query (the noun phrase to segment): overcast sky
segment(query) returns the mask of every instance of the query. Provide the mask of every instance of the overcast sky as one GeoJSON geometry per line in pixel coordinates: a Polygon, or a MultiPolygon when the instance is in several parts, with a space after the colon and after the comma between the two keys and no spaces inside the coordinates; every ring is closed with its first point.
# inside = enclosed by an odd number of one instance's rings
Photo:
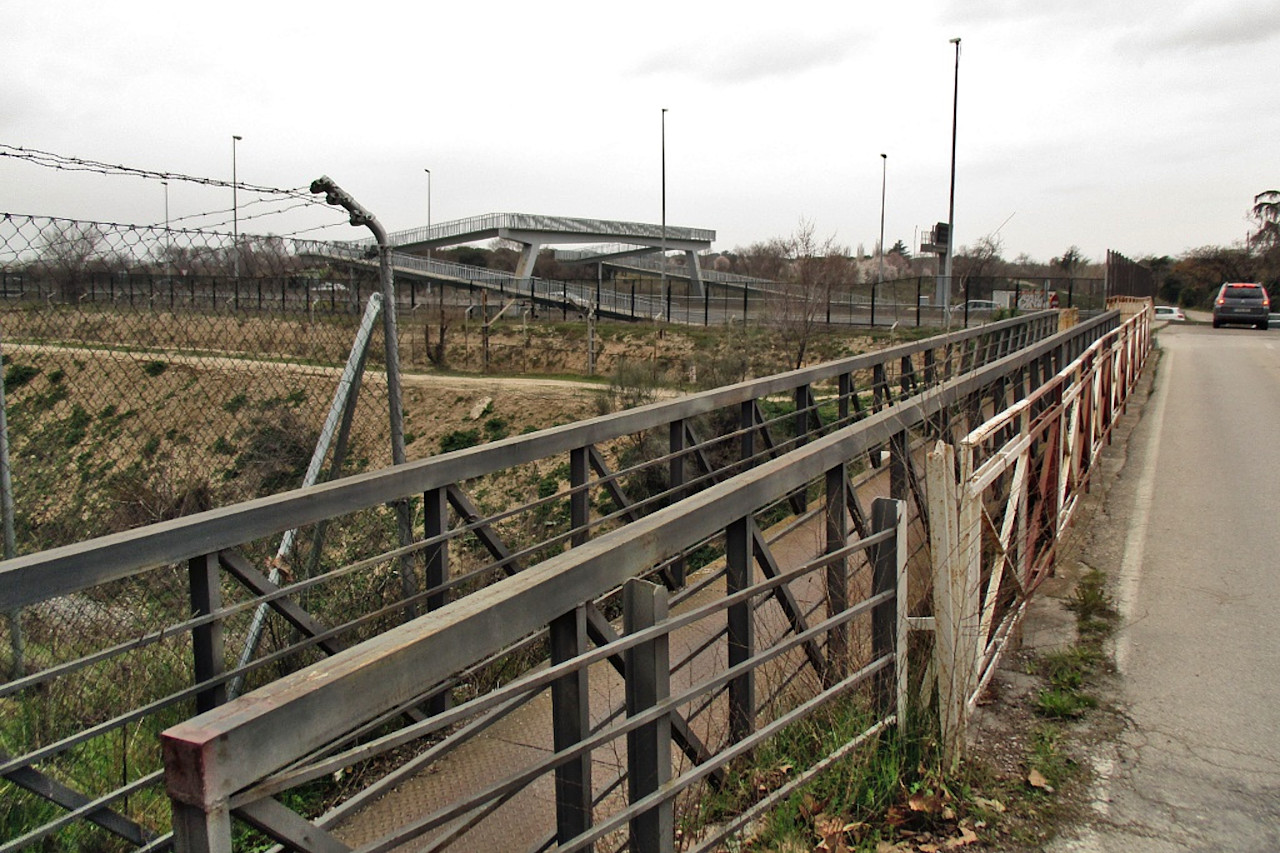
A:
{"type": "MultiPolygon", "coordinates": [[[[0,143],[152,170],[230,180],[234,133],[238,179],[251,184],[292,189],[328,173],[393,231],[426,224],[429,168],[433,222],[502,211],[652,222],[661,221],[662,107],[665,115],[667,223],[716,230],[721,251],[788,234],[808,219],[819,237],[872,252],[879,233],[883,153],[888,154],[885,240],[915,245],[918,229],[947,218],[955,37],[961,37],[955,218],[957,245],[999,231],[1006,259],[1025,253],[1044,261],[1075,244],[1093,261],[1112,248],[1133,257],[1243,241],[1254,194],[1280,187],[1280,6],[1273,0],[1016,2],[681,2],[295,3],[47,2],[0,0],[0,143]]],[[[135,223],[163,222],[164,191],[157,181],[56,171],[0,156],[0,211],[135,223]]],[[[345,239],[366,234],[318,209],[242,221],[242,231],[282,233],[332,221],[318,236],[345,239]]],[[[230,191],[174,182],[168,187],[171,217],[230,207],[230,191]]]]}

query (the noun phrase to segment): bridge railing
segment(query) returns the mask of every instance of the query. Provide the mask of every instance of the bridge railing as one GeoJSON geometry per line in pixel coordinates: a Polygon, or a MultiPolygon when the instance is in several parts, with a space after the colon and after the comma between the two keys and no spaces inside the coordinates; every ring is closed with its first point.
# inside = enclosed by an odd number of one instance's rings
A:
{"type": "MultiPolygon", "coordinates": [[[[436,847],[457,840],[544,776],[554,780],[557,842],[565,849],[580,849],[629,822],[635,849],[669,849],[670,809],[679,791],[708,778],[763,737],[852,691],[868,723],[849,740],[850,750],[891,721],[902,685],[891,676],[898,592],[911,547],[903,520],[918,513],[923,499],[914,469],[913,437],[979,421],[981,412],[1004,408],[1010,395],[1027,394],[1031,365],[1063,365],[1116,321],[1113,313],[983,366],[828,434],[623,527],[531,566],[478,595],[460,599],[335,657],[323,666],[295,673],[166,733],[166,767],[182,850],[230,849],[232,814],[287,844],[335,844],[346,817],[369,800],[361,796],[312,823],[281,807],[275,796],[296,785],[353,769],[372,755],[456,726],[455,736],[429,746],[412,762],[415,772],[488,725],[545,686],[552,690],[553,747],[549,758],[512,769],[504,761],[484,784],[429,804],[429,813],[361,849],[384,849],[430,833],[436,847]],[[445,684],[531,638],[545,638],[554,668],[382,738],[375,747],[357,746],[354,739],[415,706],[427,685],[445,684]],[[663,687],[677,676],[651,661],[664,658],[661,649],[618,661],[618,652],[656,643],[685,619],[711,618],[722,612],[712,637],[677,657],[689,664],[708,649],[723,649],[722,664],[688,669],[716,673],[666,697],[663,687]],[[661,624],[662,595],[629,581],[661,575],[674,559],[714,541],[724,553],[723,567],[695,579],[690,607],[667,626],[645,632],[641,609],[661,624]],[[824,542],[799,559],[780,560],[764,530],[770,511],[801,492],[823,493],[824,542]],[[627,773],[605,780],[600,790],[586,781],[614,738],[630,735],[642,744],[663,744],[667,728],[681,755],[681,774],[628,762],[627,773]],[[605,663],[625,675],[621,691],[632,697],[628,721],[596,730],[586,722],[596,713],[582,668],[605,663]],[[869,523],[849,485],[852,463],[889,447],[891,504],[880,504],[869,523]],[[620,645],[601,604],[620,586],[630,586],[621,606],[637,633],[620,645]],[[789,655],[780,671],[809,676],[805,690],[790,676],[758,686],[751,675],[759,663],[789,655]],[[724,728],[704,724],[699,713],[719,702],[724,728]],[[817,590],[793,587],[799,576],[817,574],[817,590]],[[630,804],[608,811],[625,782],[630,804]],[[726,597],[721,606],[697,609],[704,596],[726,597]],[[760,617],[765,605],[776,610],[773,619],[760,617]],[[757,646],[752,637],[767,633],[771,639],[757,646]]],[[[630,746],[627,756],[668,755],[664,749],[630,746]]]]}
{"type": "MultiPolygon", "coordinates": [[[[167,843],[168,811],[161,792],[157,733],[167,725],[225,701],[241,679],[250,690],[479,590],[571,547],[578,546],[876,413],[1048,337],[1058,322],[1052,313],[1015,319],[466,449],[419,462],[0,563],[0,610],[24,624],[25,645],[8,650],[20,673],[0,686],[8,754],[0,757],[15,848],[107,832],[141,847],[167,843]],[[413,545],[399,548],[388,503],[421,495],[413,545]],[[294,529],[301,544],[278,586],[267,581],[277,535],[294,529]],[[271,611],[263,645],[241,662],[252,614],[265,603],[271,611]]],[[[458,691],[504,678],[504,662],[494,662],[438,683],[418,682],[409,717],[440,711],[458,691]]],[[[706,553],[680,551],[658,567],[656,576],[671,589],[683,589],[686,573],[706,561],[706,553]]],[[[870,444],[860,464],[873,474],[894,456],[870,444]]],[[[800,491],[787,495],[775,514],[804,513],[809,496],[800,491]]],[[[870,522],[855,501],[853,512],[865,533],[870,522]]],[[[593,636],[603,636],[606,625],[593,618],[593,636]]],[[[1096,322],[1077,334],[1095,334],[1096,322]]]]}
{"type": "Polygon", "coordinates": [[[1152,301],[1125,298],[1125,310],[1133,314],[1121,326],[1100,337],[1076,358],[1056,372],[1039,365],[1041,375],[1028,395],[971,430],[953,447],[940,443],[927,457],[931,518],[948,517],[956,523],[932,525],[933,593],[938,641],[934,644],[943,744],[956,760],[962,751],[966,721],[998,665],[1009,638],[1041,583],[1050,575],[1062,537],[1092,479],[1094,467],[1134,389],[1152,345],[1152,301]]]}

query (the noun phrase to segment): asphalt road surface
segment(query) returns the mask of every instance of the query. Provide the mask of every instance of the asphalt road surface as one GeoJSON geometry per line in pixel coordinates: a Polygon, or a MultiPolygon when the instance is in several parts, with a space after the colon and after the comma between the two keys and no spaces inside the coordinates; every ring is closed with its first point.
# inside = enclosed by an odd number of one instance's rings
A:
{"type": "Polygon", "coordinates": [[[1280,851],[1280,518],[1280,333],[1174,324],[1159,331],[1161,353],[1154,393],[1132,438],[1124,474],[1128,519],[1114,519],[1119,567],[1117,601],[1122,616],[1115,653],[1128,725],[1114,756],[1099,762],[1094,821],[1076,839],[1053,845],[1058,851],[1280,851]]]}

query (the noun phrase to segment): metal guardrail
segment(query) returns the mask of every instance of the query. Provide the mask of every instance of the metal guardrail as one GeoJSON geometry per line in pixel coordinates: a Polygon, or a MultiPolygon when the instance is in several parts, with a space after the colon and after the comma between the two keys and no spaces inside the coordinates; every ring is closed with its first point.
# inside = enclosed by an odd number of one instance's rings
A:
{"type": "Polygon", "coordinates": [[[1124,324],[1102,336],[1074,360],[1055,372],[1042,367],[1043,379],[1020,401],[997,413],[959,439],[957,450],[941,444],[929,454],[930,516],[955,518],[958,524],[932,526],[935,656],[943,746],[957,761],[962,750],[966,723],[1037,588],[1050,574],[1060,542],[1092,477],[1094,466],[1130,396],[1151,349],[1153,309],[1149,300],[1126,300],[1140,307],[1124,324]]]}
{"type": "MultiPolygon", "coordinates": [[[[113,711],[85,730],[59,726],[18,745],[17,754],[0,758],[0,776],[57,804],[52,822],[32,825],[9,845],[16,850],[75,825],[92,823],[139,845],[166,844],[163,821],[124,809],[159,783],[157,758],[133,755],[124,772],[125,786],[78,783],[90,793],[73,790],[69,768],[83,751],[134,730],[130,744],[144,743],[154,723],[218,705],[228,681],[247,674],[259,686],[276,671],[303,667],[455,598],[529,565],[570,543],[579,546],[744,471],[980,367],[1044,339],[1056,329],[1057,315],[1047,313],[994,324],[519,437],[15,560],[0,564],[0,610],[41,619],[66,595],[133,603],[147,618],[132,635],[117,614],[113,631],[85,624],[85,640],[98,631],[108,641],[0,686],[0,700],[22,706],[40,696],[60,695],[90,672],[146,669],[162,660],[167,678],[136,686],[139,704],[113,711]],[[316,552],[282,588],[267,583],[253,560],[276,551],[269,538],[288,529],[305,527],[301,538],[316,537],[326,525],[342,543],[364,536],[371,548],[355,553],[316,552]],[[527,466],[564,461],[564,479],[546,474],[536,481],[537,496],[516,507],[484,510],[482,476],[528,478],[527,466]],[[317,600],[343,600],[342,584],[382,584],[396,576],[413,578],[412,593],[371,612],[318,611],[317,600]],[[425,496],[421,536],[409,550],[368,538],[386,523],[385,503],[416,495],[425,496]],[[243,669],[235,667],[233,641],[260,603],[269,605],[286,641],[268,649],[243,669]],[[146,604],[145,596],[162,579],[173,585],[175,602],[146,604]]],[[[417,703],[438,711],[454,683],[422,684],[417,703]]],[[[686,558],[679,554],[660,567],[659,576],[675,590],[683,586],[686,558]]],[[[882,464],[880,447],[868,444],[867,463],[882,464]]],[[[805,496],[792,494],[789,511],[803,511],[805,496]]]]}

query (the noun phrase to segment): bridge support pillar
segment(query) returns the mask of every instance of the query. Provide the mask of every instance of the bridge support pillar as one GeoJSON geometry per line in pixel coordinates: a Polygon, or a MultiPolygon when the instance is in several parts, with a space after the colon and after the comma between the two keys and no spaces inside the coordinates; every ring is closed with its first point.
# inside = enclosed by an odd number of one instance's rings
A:
{"type": "Polygon", "coordinates": [[[686,268],[689,273],[689,287],[691,296],[700,296],[704,294],[704,283],[703,283],[696,253],[692,250],[686,250],[686,268]]]}
{"type": "Polygon", "coordinates": [[[528,279],[533,277],[533,273],[542,245],[536,242],[526,242],[522,250],[515,274],[518,279],[528,279]]]}

